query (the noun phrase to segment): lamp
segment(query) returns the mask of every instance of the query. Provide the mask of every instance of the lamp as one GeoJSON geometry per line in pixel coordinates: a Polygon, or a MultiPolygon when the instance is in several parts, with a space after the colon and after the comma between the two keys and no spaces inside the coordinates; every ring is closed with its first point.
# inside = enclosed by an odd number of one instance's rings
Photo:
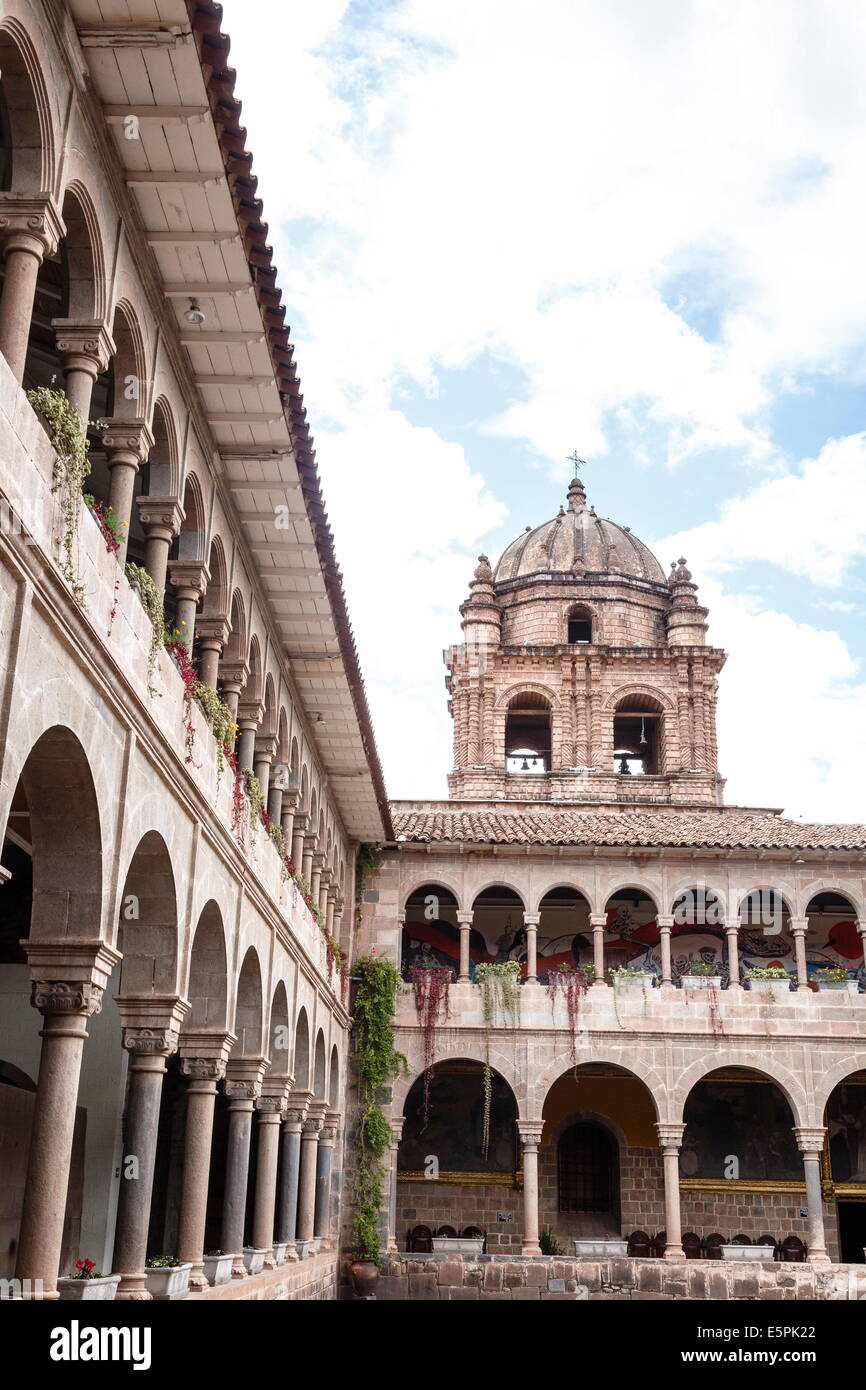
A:
{"type": "Polygon", "coordinates": [[[194,326],[200,326],[205,322],[206,316],[202,310],[197,299],[191,297],[189,303],[189,308],[184,312],[183,317],[185,321],[194,326]]]}

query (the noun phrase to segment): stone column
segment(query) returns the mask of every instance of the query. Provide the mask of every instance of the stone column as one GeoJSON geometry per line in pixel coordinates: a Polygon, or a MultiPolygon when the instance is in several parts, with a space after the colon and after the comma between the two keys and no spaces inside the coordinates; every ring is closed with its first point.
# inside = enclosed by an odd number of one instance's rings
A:
{"type": "Polygon", "coordinates": [[[287,789],[282,792],[281,817],[281,823],[286,843],[286,849],[291,859],[294,846],[294,828],[295,810],[298,799],[298,793],[296,789],[287,789]]]}
{"type": "Polygon", "coordinates": [[[607,913],[590,914],[590,923],[593,935],[593,950],[595,973],[594,986],[599,985],[603,986],[607,984],[604,975],[604,933],[607,923],[607,913]]]}
{"type": "Polygon", "coordinates": [[[738,947],[739,917],[732,921],[726,919],[725,930],[727,946],[728,976],[728,990],[735,990],[742,991],[739,975],[739,951],[738,947]]]}
{"type": "Polygon", "coordinates": [[[816,1264],[830,1264],[825,1238],[821,1176],[821,1159],[826,1131],[823,1126],[806,1127],[796,1126],[794,1131],[803,1160],[805,1179],[808,1215],[808,1262],[816,1264]]]}
{"type": "Polygon", "coordinates": [[[456,913],[460,932],[459,961],[459,970],[458,983],[470,983],[470,936],[473,919],[473,911],[456,913]]]}
{"type": "Polygon", "coordinates": [[[662,976],[661,985],[672,985],[671,950],[671,941],[673,922],[673,915],[658,915],[656,919],[660,935],[660,949],[662,976]]]}
{"type": "Polygon", "coordinates": [[[240,694],[249,676],[249,668],[246,662],[222,660],[219,667],[219,676],[223,699],[230,711],[234,720],[237,722],[240,694]]]}
{"type": "Polygon", "coordinates": [[[318,905],[320,893],[322,871],[324,866],[325,857],[322,852],[317,850],[312,857],[312,863],[311,876],[309,880],[310,886],[310,894],[314,904],[318,905]]]}
{"type": "MultiPolygon", "coordinates": [[[[57,1299],[56,1281],[58,1276],[80,1073],[87,1019],[100,1011],[103,992],[119,954],[104,943],[36,942],[24,942],[31,971],[31,1003],[43,1016],[42,1043],[15,1273],[17,1279],[30,1282],[45,1300],[57,1299]]],[[[39,1293],[34,1291],[28,1297],[39,1299],[39,1293]]]]}
{"type": "Polygon", "coordinates": [[[297,1228],[296,1237],[299,1255],[302,1259],[308,1252],[310,1244],[314,1237],[314,1228],[318,1139],[323,1122],[323,1116],[320,1110],[319,1113],[311,1113],[303,1120],[301,1142],[297,1228]]]}
{"type": "Polygon", "coordinates": [[[656,1123],[656,1128],[663,1156],[666,1243],[664,1258],[670,1261],[684,1261],[685,1255],[682,1245],[679,1173],[679,1153],[685,1126],[681,1123],[656,1123]]]}
{"type": "Polygon", "coordinates": [[[195,632],[198,637],[199,665],[199,679],[213,690],[217,690],[219,664],[223,649],[228,639],[229,627],[227,617],[208,617],[200,616],[196,618],[195,632]]]}
{"type": "Polygon", "coordinates": [[[121,565],[125,564],[127,551],[136,476],[142,464],[147,460],[154,443],[153,437],[144,420],[105,420],[102,441],[105,448],[110,477],[108,505],[113,509],[115,524],[122,539],[116,558],[121,565]]]}
{"type": "Polygon", "coordinates": [[[224,1091],[228,1101],[229,1123],[220,1245],[225,1251],[233,1254],[232,1278],[247,1278],[243,1256],[252,1118],[256,1103],[261,1094],[264,1065],[260,1059],[229,1059],[224,1091]]]}
{"type": "Polygon", "coordinates": [[[5,275],[0,302],[0,350],[19,385],[23,380],[38,274],[43,259],[52,256],[66,231],[59,208],[53,198],[46,194],[29,196],[8,192],[0,195],[0,232],[5,263],[5,275]]]}
{"type": "Polygon", "coordinates": [[[399,1148],[404,1122],[404,1116],[390,1119],[392,1138],[389,1148],[390,1159],[389,1172],[389,1189],[387,1234],[385,1248],[385,1253],[397,1253],[399,1248],[397,1236],[398,1161],[399,1148]]]}
{"type": "Polygon", "coordinates": [[[276,1194],[279,1152],[280,1126],[285,1110],[288,1082],[281,1084],[276,1080],[264,1083],[262,1095],[257,1103],[258,1119],[258,1145],[255,1187],[252,1240],[253,1247],[266,1250],[265,1268],[275,1268],[274,1249],[276,1194]]]}
{"type": "Polygon", "coordinates": [[[136,498],[140,521],[145,533],[145,567],[162,599],[165,592],[169,552],[174,536],[178,533],[184,515],[179,502],[175,498],[150,495],[136,498]]]}
{"type": "Polygon", "coordinates": [[[139,1000],[117,999],[123,1025],[123,1045],[130,1057],[123,1131],[123,1146],[112,1272],[122,1275],[116,1298],[121,1301],[149,1300],[152,1296],[147,1292],[145,1270],[161,1097],[167,1058],[177,1050],[179,1026],[189,1006],[185,1000],[139,1000]],[[126,1163],[135,1159],[135,1172],[126,1173],[126,1163]]]}
{"type": "Polygon", "coordinates": [[[333,1156],[340,1115],[335,1112],[326,1112],[320,1133],[317,1152],[316,1186],[314,1216],[314,1236],[322,1238],[321,1249],[332,1249],[330,1228],[330,1193],[333,1156]]]}
{"type": "Polygon", "coordinates": [[[247,699],[240,700],[238,707],[238,718],[239,732],[237,749],[238,765],[241,770],[253,770],[255,758],[256,735],[264,715],[264,704],[260,701],[247,699]]]}
{"type": "Polygon", "coordinates": [[[78,413],[86,428],[89,421],[93,386],[98,375],[106,370],[117,349],[105,325],[98,321],[79,322],[57,318],[53,320],[56,348],[61,360],[65,393],[70,404],[78,413]]]}
{"type": "Polygon", "coordinates": [[[177,1255],[182,1262],[191,1262],[190,1289],[200,1291],[209,1286],[204,1274],[203,1255],[214,1109],[217,1082],[225,1076],[228,1053],[235,1035],[222,1033],[213,1035],[193,1034],[180,1038],[181,1073],[188,1078],[184,1157],[177,1255]]]}
{"type": "Polygon", "coordinates": [[[305,830],[307,817],[302,813],[295,813],[294,818],[291,849],[291,859],[296,872],[303,873],[303,861],[305,845],[305,830]]]}
{"type": "Polygon", "coordinates": [[[323,925],[327,926],[328,905],[328,888],[332,875],[332,871],[326,867],[323,867],[320,873],[319,883],[318,904],[320,915],[320,920],[323,925]]]}
{"type": "Polygon", "coordinates": [[[270,782],[271,766],[276,749],[276,739],[271,735],[259,735],[255,738],[253,769],[259,783],[265,805],[267,806],[270,782]]]}
{"type": "Polygon", "coordinates": [[[537,931],[540,920],[540,914],[524,914],[523,920],[526,933],[527,951],[527,966],[526,981],[537,982],[537,931]]]}
{"type": "Polygon", "coordinates": [[[523,1243],[521,1251],[522,1256],[536,1256],[542,1253],[539,1245],[538,1176],[538,1149],[541,1139],[543,1125],[539,1122],[518,1121],[518,1128],[523,1155],[523,1182],[524,1198],[523,1243]]]}
{"type": "Polygon", "coordinates": [[[176,625],[180,634],[178,639],[184,644],[189,655],[192,655],[197,609],[199,601],[206,590],[210,575],[207,566],[197,562],[173,561],[170,565],[170,580],[177,596],[176,615],[176,625]]]}
{"type": "MultiPolygon", "coordinates": [[[[273,825],[282,829],[283,817],[283,801],[284,793],[281,787],[276,786],[271,779],[269,786],[266,802],[267,813],[270,821],[273,825]]],[[[290,845],[290,835],[288,842],[290,845]]]]}
{"type": "Polygon", "coordinates": [[[298,1256],[296,1245],[300,1160],[302,1127],[310,1097],[309,1093],[293,1092],[289,1099],[289,1104],[282,1127],[282,1159],[280,1179],[280,1195],[277,1231],[277,1240],[281,1243],[288,1243],[287,1260],[297,1260],[298,1256]]]}
{"type": "Polygon", "coordinates": [[[808,975],[806,955],[806,933],[808,929],[808,918],[799,919],[791,918],[789,924],[794,943],[797,974],[798,988],[805,989],[808,984],[808,975]]]}
{"type": "Polygon", "coordinates": [[[314,831],[312,831],[304,835],[303,855],[302,866],[302,875],[307,884],[310,885],[312,872],[314,855],[317,836],[314,831]]]}

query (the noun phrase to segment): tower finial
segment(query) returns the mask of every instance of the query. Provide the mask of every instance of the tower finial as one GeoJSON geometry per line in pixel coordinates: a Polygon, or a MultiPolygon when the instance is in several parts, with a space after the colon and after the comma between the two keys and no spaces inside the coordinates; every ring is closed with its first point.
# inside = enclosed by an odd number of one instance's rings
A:
{"type": "Polygon", "coordinates": [[[574,470],[574,476],[578,477],[578,467],[586,467],[586,460],[580,457],[575,449],[571,454],[567,456],[567,460],[573,464],[574,470]]]}

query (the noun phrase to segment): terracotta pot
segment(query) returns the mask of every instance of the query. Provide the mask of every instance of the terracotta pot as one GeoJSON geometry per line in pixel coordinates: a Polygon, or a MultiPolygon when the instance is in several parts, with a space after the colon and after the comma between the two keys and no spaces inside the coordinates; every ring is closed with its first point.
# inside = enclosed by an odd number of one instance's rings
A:
{"type": "Polygon", "coordinates": [[[352,1263],[350,1267],[349,1272],[355,1295],[360,1298],[375,1298],[374,1291],[378,1274],[378,1268],[375,1262],[370,1260],[360,1260],[352,1263]]]}

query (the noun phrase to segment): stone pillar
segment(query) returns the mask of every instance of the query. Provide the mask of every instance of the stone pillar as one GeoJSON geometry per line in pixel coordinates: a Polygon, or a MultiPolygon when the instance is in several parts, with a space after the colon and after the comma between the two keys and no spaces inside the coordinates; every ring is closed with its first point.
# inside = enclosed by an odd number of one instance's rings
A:
{"type": "Polygon", "coordinates": [[[222,660],[219,667],[219,676],[223,699],[230,711],[234,720],[237,721],[239,708],[240,694],[249,676],[249,668],[246,662],[222,660]]]}
{"type": "Polygon", "coordinates": [[[726,919],[725,928],[727,947],[728,977],[728,990],[742,990],[739,974],[739,951],[738,947],[739,917],[732,921],[726,919]]]}
{"type": "Polygon", "coordinates": [[[203,1255],[214,1109],[217,1083],[225,1076],[228,1052],[235,1039],[233,1034],[190,1034],[180,1039],[181,1073],[188,1078],[184,1157],[177,1255],[182,1262],[191,1262],[190,1289],[200,1291],[209,1286],[204,1274],[203,1255]]]}
{"type": "Polygon", "coordinates": [[[304,835],[302,867],[302,875],[306,883],[310,885],[311,879],[315,846],[317,837],[315,833],[311,832],[304,835]]]}
{"type": "Polygon", "coordinates": [[[266,802],[267,813],[270,821],[274,826],[282,829],[283,816],[282,811],[284,791],[270,781],[266,802]]]}
{"type": "Polygon", "coordinates": [[[298,793],[296,789],[287,789],[282,792],[281,815],[281,823],[286,843],[287,854],[292,858],[294,846],[294,831],[295,809],[297,805],[298,793]]]}
{"type": "Polygon", "coordinates": [[[671,940],[673,921],[673,915],[658,915],[656,919],[660,935],[660,949],[662,974],[661,985],[672,985],[671,946],[671,940]]]}
{"type": "Polygon", "coordinates": [[[195,632],[199,640],[199,677],[202,683],[216,691],[218,681],[219,663],[229,632],[228,620],[224,617],[207,617],[199,616],[196,620],[195,632]]]}
{"type": "Polygon", "coordinates": [[[105,448],[110,477],[108,505],[113,509],[115,524],[122,539],[116,558],[121,565],[125,565],[134,494],[135,479],[140,467],[148,458],[154,443],[153,437],[144,420],[105,420],[102,441],[105,448]]]}
{"type": "Polygon", "coordinates": [[[808,926],[808,918],[799,919],[791,918],[789,924],[794,943],[798,988],[805,989],[808,983],[808,975],[806,955],[806,944],[805,939],[808,926]]]}
{"type": "Polygon", "coordinates": [[[321,1238],[321,1249],[331,1249],[330,1214],[331,1179],[334,1149],[340,1116],[335,1112],[327,1112],[320,1132],[317,1153],[316,1186],[314,1216],[314,1236],[321,1238]]]}
{"type": "Polygon", "coordinates": [[[390,1119],[392,1138],[389,1148],[390,1159],[387,1233],[385,1247],[385,1253],[397,1253],[399,1248],[397,1236],[398,1160],[399,1147],[405,1118],[400,1116],[390,1119]]]}
{"type": "Polygon", "coordinates": [[[538,1175],[538,1149],[541,1139],[543,1125],[539,1122],[518,1121],[518,1128],[523,1155],[523,1186],[524,1196],[523,1243],[521,1251],[522,1256],[535,1256],[542,1254],[539,1243],[539,1221],[538,1200],[539,1196],[538,1175]]]}
{"type": "Polygon", "coordinates": [[[311,1113],[304,1119],[302,1127],[296,1240],[299,1247],[298,1253],[301,1258],[308,1252],[314,1233],[318,1138],[323,1122],[322,1111],[311,1113]]]}
{"type": "Polygon", "coordinates": [[[460,935],[460,946],[458,983],[470,983],[470,936],[473,919],[473,911],[457,913],[460,935]]]}
{"type": "Polygon", "coordinates": [[[595,971],[595,978],[593,985],[607,985],[604,976],[604,933],[607,923],[607,913],[590,914],[590,923],[593,935],[593,951],[595,971]]]}
{"type": "Polygon", "coordinates": [[[78,413],[85,427],[89,422],[93,386],[98,375],[106,370],[117,349],[105,325],[98,321],[78,322],[66,319],[54,319],[51,324],[55,331],[56,348],[61,360],[65,393],[70,404],[78,413]]]}
{"type": "Polygon", "coordinates": [[[117,1000],[123,1025],[123,1045],[130,1057],[123,1131],[123,1146],[112,1272],[122,1275],[116,1298],[121,1301],[149,1300],[152,1296],[147,1292],[145,1270],[161,1096],[167,1058],[177,1050],[180,1024],[188,1008],[186,1000],[140,1000],[125,998],[117,1000]],[[132,1174],[125,1171],[128,1159],[135,1159],[136,1169],[132,1174]]]}
{"type": "Polygon", "coordinates": [[[291,847],[291,859],[296,873],[303,873],[303,861],[305,846],[305,829],[307,817],[302,813],[295,813],[294,818],[291,847]]]}
{"type": "Polygon", "coordinates": [[[301,1139],[302,1127],[310,1097],[309,1093],[292,1092],[282,1128],[282,1158],[280,1180],[280,1195],[277,1231],[277,1240],[281,1243],[288,1243],[287,1260],[298,1259],[296,1245],[301,1139]]]}
{"type": "Polygon", "coordinates": [[[821,1159],[826,1131],[823,1126],[807,1127],[795,1126],[794,1131],[803,1160],[808,1214],[808,1261],[817,1264],[830,1264],[825,1238],[821,1176],[821,1159]]]}
{"type": "Polygon", "coordinates": [[[259,735],[255,738],[253,769],[259,783],[266,808],[267,806],[270,782],[271,766],[276,750],[276,739],[271,735],[259,735]]]}
{"type": "Polygon", "coordinates": [[[310,886],[310,895],[314,904],[318,906],[319,900],[322,874],[325,858],[324,854],[317,850],[312,857],[312,865],[311,876],[309,880],[310,886]]]}
{"type": "MultiPolygon", "coordinates": [[[[87,1019],[100,1011],[103,992],[119,954],[104,943],[36,942],[24,942],[31,971],[31,1003],[43,1016],[42,1043],[15,1273],[15,1277],[39,1289],[44,1300],[57,1299],[56,1281],[58,1276],[80,1073],[87,1019]]],[[[39,1298],[38,1291],[29,1296],[39,1298]]]]}
{"type": "Polygon", "coordinates": [[[43,259],[53,255],[66,231],[59,208],[52,197],[46,194],[29,196],[8,192],[0,195],[0,232],[5,264],[5,275],[0,302],[0,350],[19,385],[23,379],[38,274],[43,259]]]}
{"type": "Polygon", "coordinates": [[[183,517],[182,507],[175,498],[150,495],[136,498],[140,521],[145,533],[145,567],[162,599],[165,592],[169,552],[174,536],[178,533],[183,517]]]}
{"type": "Polygon", "coordinates": [[[328,905],[328,888],[332,875],[332,871],[325,866],[320,872],[318,902],[321,923],[327,927],[328,905]]]}
{"type": "Polygon", "coordinates": [[[527,964],[526,981],[537,982],[537,931],[540,920],[540,914],[524,914],[523,920],[526,934],[527,952],[527,964]]]}
{"type": "Polygon", "coordinates": [[[206,590],[210,575],[206,566],[198,562],[172,561],[170,565],[170,580],[177,596],[176,625],[179,632],[179,639],[191,657],[196,625],[196,614],[199,601],[206,590]]]}
{"type": "Polygon", "coordinates": [[[685,1126],[681,1123],[656,1123],[656,1128],[663,1156],[666,1243],[664,1258],[670,1261],[684,1261],[685,1255],[682,1245],[679,1173],[679,1153],[685,1126]]]}
{"type": "Polygon", "coordinates": [[[265,1066],[261,1059],[229,1059],[224,1090],[228,1103],[229,1122],[220,1246],[228,1253],[233,1253],[232,1278],[247,1278],[243,1257],[252,1119],[255,1105],[261,1095],[262,1077],[265,1066]]]}
{"type": "Polygon", "coordinates": [[[276,1080],[264,1083],[262,1095],[257,1103],[258,1119],[258,1143],[255,1188],[252,1239],[253,1247],[266,1250],[265,1268],[275,1267],[273,1246],[274,1242],[280,1131],[280,1126],[285,1110],[288,1082],[281,1084],[276,1080]]]}
{"type": "Polygon", "coordinates": [[[239,730],[237,750],[238,765],[241,770],[252,770],[257,723],[248,717],[243,717],[238,720],[239,730]]]}

